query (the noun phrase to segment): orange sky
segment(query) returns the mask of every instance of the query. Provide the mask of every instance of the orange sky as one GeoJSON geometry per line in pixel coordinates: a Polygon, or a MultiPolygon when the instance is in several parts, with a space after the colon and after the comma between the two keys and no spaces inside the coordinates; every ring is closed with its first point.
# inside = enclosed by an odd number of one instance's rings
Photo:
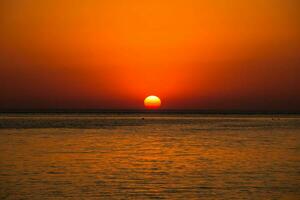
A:
{"type": "Polygon", "coordinates": [[[106,109],[117,108],[128,109],[143,108],[143,100],[146,96],[154,94],[162,98],[162,108],[169,109],[233,109],[256,110],[300,110],[300,2],[296,0],[230,0],[214,0],[210,1],[192,0],[84,0],[54,0],[50,1],[30,0],[1,0],[0,8],[0,109],[37,108],[91,108],[106,109]]]}

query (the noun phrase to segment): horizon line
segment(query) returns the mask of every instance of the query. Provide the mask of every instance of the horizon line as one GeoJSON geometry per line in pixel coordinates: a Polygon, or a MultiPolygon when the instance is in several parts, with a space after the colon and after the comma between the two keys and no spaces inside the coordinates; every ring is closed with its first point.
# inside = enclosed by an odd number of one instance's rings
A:
{"type": "Polygon", "coordinates": [[[267,110],[260,109],[254,110],[256,109],[159,109],[155,110],[143,109],[101,109],[97,108],[81,109],[64,109],[58,108],[60,109],[51,108],[47,109],[43,108],[41,109],[0,109],[0,114],[7,114],[11,113],[12,114],[17,113],[23,114],[30,113],[43,113],[64,114],[62,113],[70,114],[74,113],[83,114],[99,114],[104,113],[102,114],[109,113],[126,113],[130,114],[139,113],[143,113],[148,114],[146,113],[178,114],[300,114],[300,110],[275,110],[265,109],[267,110]]]}

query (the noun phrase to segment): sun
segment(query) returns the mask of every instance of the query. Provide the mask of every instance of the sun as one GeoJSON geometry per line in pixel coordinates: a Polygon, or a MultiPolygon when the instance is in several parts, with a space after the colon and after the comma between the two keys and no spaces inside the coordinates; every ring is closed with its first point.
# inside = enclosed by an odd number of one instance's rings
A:
{"type": "Polygon", "coordinates": [[[161,101],[159,97],[153,95],[146,97],[144,100],[144,106],[148,109],[158,109],[161,105],[161,101]]]}

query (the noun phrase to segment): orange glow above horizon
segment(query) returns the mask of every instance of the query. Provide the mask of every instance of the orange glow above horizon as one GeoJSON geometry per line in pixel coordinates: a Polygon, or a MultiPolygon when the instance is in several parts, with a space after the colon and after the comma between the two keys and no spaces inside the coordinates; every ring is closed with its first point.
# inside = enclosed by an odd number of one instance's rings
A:
{"type": "Polygon", "coordinates": [[[0,108],[143,108],[142,100],[149,94],[156,94],[164,100],[164,108],[187,109],[300,109],[300,80],[298,76],[300,72],[300,14],[298,10],[300,3],[293,0],[282,1],[274,0],[234,0],[229,2],[225,0],[199,1],[195,0],[155,0],[151,1],[137,0],[97,0],[77,1],[71,0],[61,1],[17,0],[13,1],[3,0],[0,7],[0,108]]]}

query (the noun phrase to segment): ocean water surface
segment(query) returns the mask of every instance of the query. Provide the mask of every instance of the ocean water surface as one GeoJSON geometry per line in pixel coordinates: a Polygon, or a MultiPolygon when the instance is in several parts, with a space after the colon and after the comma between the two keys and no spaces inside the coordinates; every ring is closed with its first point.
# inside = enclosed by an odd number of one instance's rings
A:
{"type": "Polygon", "coordinates": [[[300,116],[259,116],[217,115],[207,116],[203,115],[155,114],[68,114],[1,114],[0,119],[0,199],[156,199],[300,199],[300,116]]]}

